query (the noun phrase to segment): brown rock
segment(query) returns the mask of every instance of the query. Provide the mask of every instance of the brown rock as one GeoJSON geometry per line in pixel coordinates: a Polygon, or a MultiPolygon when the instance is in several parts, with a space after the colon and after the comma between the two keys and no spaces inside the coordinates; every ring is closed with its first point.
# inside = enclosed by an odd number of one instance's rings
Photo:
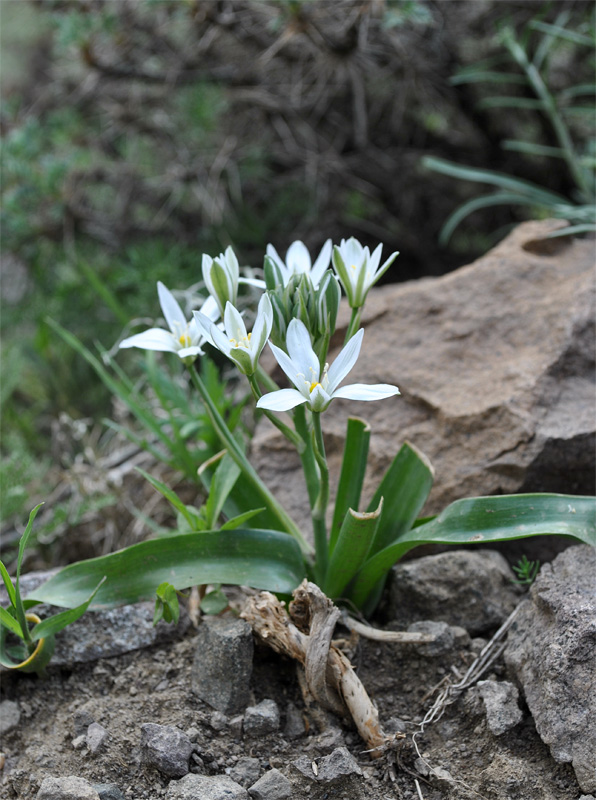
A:
{"type": "MultiPolygon", "coordinates": [[[[524,223],[481,259],[446,276],[381,287],[370,292],[363,320],[365,332],[361,356],[346,382],[395,383],[403,396],[376,402],[334,401],[322,419],[333,482],[339,474],[346,421],[349,415],[364,417],[372,426],[372,438],[362,504],[367,503],[384,471],[405,439],[428,455],[436,470],[435,485],[424,513],[436,513],[452,501],[467,496],[532,491],[552,491],[593,494],[596,403],[594,388],[595,294],[594,241],[585,239],[544,240],[544,235],[565,223],[551,220],[524,223]]],[[[264,419],[252,443],[252,462],[289,512],[305,529],[309,528],[307,499],[298,459],[277,431],[264,419]]],[[[339,349],[343,330],[336,334],[339,349]]]]}

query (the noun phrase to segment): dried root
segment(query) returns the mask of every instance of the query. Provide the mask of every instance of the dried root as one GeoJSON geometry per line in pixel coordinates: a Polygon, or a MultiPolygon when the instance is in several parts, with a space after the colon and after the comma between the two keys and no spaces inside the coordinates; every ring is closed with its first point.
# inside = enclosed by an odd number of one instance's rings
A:
{"type": "Polygon", "coordinates": [[[276,651],[297,660],[304,668],[308,688],[315,699],[322,707],[340,716],[351,718],[374,758],[381,755],[390,744],[402,735],[385,734],[380,724],[377,710],[355,672],[348,658],[332,644],[333,631],[341,613],[316,585],[305,580],[294,592],[294,601],[290,604],[289,615],[282,603],[272,593],[264,592],[251,598],[241,615],[250,624],[257,635],[276,651]]]}

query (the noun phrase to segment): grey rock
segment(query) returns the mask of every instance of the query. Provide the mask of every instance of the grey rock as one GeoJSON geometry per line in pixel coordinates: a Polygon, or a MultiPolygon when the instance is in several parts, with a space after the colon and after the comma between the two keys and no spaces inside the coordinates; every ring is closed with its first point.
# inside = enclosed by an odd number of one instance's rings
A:
{"type": "Polygon", "coordinates": [[[485,705],[488,727],[495,736],[499,736],[517,725],[521,721],[523,716],[518,704],[519,693],[517,687],[506,681],[485,680],[478,683],[479,693],[483,700],[485,705]]]}
{"type": "Polygon", "coordinates": [[[99,794],[87,780],[74,776],[57,778],[53,777],[45,778],[42,783],[37,794],[36,800],[99,800],[99,794]]]}
{"type": "Polygon", "coordinates": [[[212,728],[216,731],[220,732],[226,727],[228,723],[228,719],[226,715],[221,712],[216,710],[211,714],[209,723],[212,728]]]}
{"type": "Polygon", "coordinates": [[[249,796],[246,790],[228,776],[215,776],[211,777],[192,774],[188,774],[180,780],[171,781],[168,786],[166,794],[166,800],[249,800],[249,796]]]}
{"type": "Polygon", "coordinates": [[[116,784],[94,784],[93,787],[99,795],[100,800],[126,800],[125,796],[116,784]]]}
{"type": "Polygon", "coordinates": [[[586,795],[582,794],[578,799],[579,800],[595,800],[594,796],[592,795],[586,795]]]}
{"type": "Polygon", "coordinates": [[[409,625],[407,631],[429,634],[435,637],[434,641],[426,643],[414,644],[413,648],[416,652],[425,657],[432,657],[444,654],[453,650],[455,643],[454,629],[445,622],[437,622],[429,620],[416,622],[409,625]]]}
{"type": "Polygon", "coordinates": [[[10,700],[6,700],[0,703],[0,736],[15,728],[19,723],[21,714],[18,703],[10,700]]]}
{"type": "Polygon", "coordinates": [[[241,757],[235,765],[230,770],[229,774],[232,779],[239,784],[247,788],[256,782],[260,776],[261,770],[259,759],[250,757],[241,757]]]}
{"type": "Polygon", "coordinates": [[[77,737],[83,734],[86,734],[89,727],[95,720],[92,714],[86,708],[80,708],[73,714],[73,724],[74,736],[77,737]]]}
{"type": "Polygon", "coordinates": [[[270,699],[265,699],[256,706],[247,707],[244,717],[244,731],[245,735],[254,737],[261,736],[278,731],[280,724],[280,712],[276,702],[270,699]]]}
{"type": "Polygon", "coordinates": [[[86,746],[87,740],[86,734],[82,734],[72,739],[72,745],[75,750],[81,750],[86,746]]]}
{"type": "Polygon", "coordinates": [[[363,773],[355,759],[346,747],[339,747],[329,755],[320,759],[318,763],[318,780],[322,783],[335,783],[344,780],[354,778],[363,778],[363,773]]]}
{"type": "Polygon", "coordinates": [[[408,727],[405,721],[400,718],[396,717],[390,717],[385,723],[383,727],[387,733],[391,734],[400,733],[404,733],[407,731],[408,727]]]}
{"type": "Polygon", "coordinates": [[[417,620],[432,620],[463,628],[472,634],[482,633],[501,624],[517,604],[519,597],[517,589],[510,581],[515,577],[504,557],[492,550],[476,551],[456,550],[423,557],[398,565],[391,571],[386,605],[383,610],[394,626],[403,629],[417,620]]]}
{"type": "Polygon", "coordinates": [[[290,763],[289,768],[292,776],[301,780],[302,782],[305,778],[307,782],[314,782],[317,780],[318,772],[318,764],[314,763],[312,759],[304,755],[303,755],[290,763]]]}
{"type": "Polygon", "coordinates": [[[507,665],[522,687],[540,737],[548,745],[555,760],[564,763],[571,762],[583,793],[596,793],[596,699],[594,666],[596,662],[596,550],[586,545],[569,548],[558,556],[553,563],[544,565],[530,591],[530,599],[525,601],[509,632],[505,658],[507,665]]]}
{"type": "Polygon", "coordinates": [[[291,797],[292,789],[291,783],[280,771],[274,768],[265,773],[255,784],[250,787],[248,791],[250,796],[254,800],[286,800],[291,797]]]}
{"type": "Polygon", "coordinates": [[[245,621],[232,618],[206,617],[197,631],[197,646],[192,671],[192,689],[200,698],[219,711],[229,715],[239,713],[245,709],[249,701],[249,684],[252,671],[252,663],[254,647],[251,628],[245,621]]]}
{"type": "Polygon", "coordinates": [[[88,727],[86,738],[86,743],[89,750],[92,754],[96,753],[106,744],[108,737],[108,732],[103,726],[95,722],[88,727]]]}
{"type": "MultiPolygon", "coordinates": [[[[362,318],[366,331],[359,360],[350,374],[350,382],[398,384],[403,396],[377,403],[368,403],[365,412],[357,401],[337,401],[325,413],[325,436],[333,487],[340,472],[347,417],[365,415],[372,428],[369,459],[361,506],[366,507],[403,440],[414,442],[435,466],[435,481],[425,514],[439,513],[447,504],[461,497],[527,491],[548,491],[593,494],[595,479],[594,463],[596,402],[593,385],[594,359],[594,246],[590,240],[561,239],[556,254],[535,244],[564,223],[550,220],[523,223],[486,255],[471,264],[444,276],[372,288],[362,318]]],[[[251,444],[251,462],[292,517],[303,520],[308,501],[298,456],[266,419],[260,421],[251,444]]],[[[333,345],[340,349],[349,317],[349,309],[343,304],[333,345]]]]}
{"type": "Polygon", "coordinates": [[[296,706],[292,703],[288,703],[286,710],[286,723],[284,729],[284,735],[286,738],[293,739],[304,735],[305,731],[305,722],[302,714],[296,706]]]}
{"type": "Polygon", "coordinates": [[[152,723],[141,724],[141,750],[142,760],[145,765],[154,767],[169,777],[176,778],[181,778],[189,772],[189,760],[193,750],[193,745],[185,734],[176,727],[159,725],[152,723]]]}

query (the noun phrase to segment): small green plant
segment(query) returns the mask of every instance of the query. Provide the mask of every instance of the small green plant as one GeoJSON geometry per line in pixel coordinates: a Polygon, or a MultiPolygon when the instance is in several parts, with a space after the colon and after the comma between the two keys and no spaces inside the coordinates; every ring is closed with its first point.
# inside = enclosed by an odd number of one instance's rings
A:
{"type": "MultiPolygon", "coordinates": [[[[166,485],[146,475],[151,484],[167,498],[178,513],[178,531],[102,557],[69,565],[35,591],[31,599],[69,607],[82,603],[105,575],[94,602],[100,606],[112,606],[152,598],[159,586],[157,613],[175,618],[176,593],[190,587],[234,583],[289,595],[305,577],[315,581],[328,596],[369,614],[375,611],[389,568],[413,547],[428,543],[466,545],[509,540],[544,534],[563,534],[595,545],[596,498],[538,494],[470,498],[455,501],[434,519],[418,519],[433,483],[433,470],[427,459],[411,444],[403,443],[366,508],[359,510],[371,430],[365,421],[349,418],[334,510],[329,515],[330,479],[321,421],[330,404],[340,399],[398,402],[399,389],[392,385],[342,384],[357,361],[364,334],[359,322],[369,289],[397,257],[395,253],[381,265],[381,244],[372,253],[353,238],[334,247],[327,241],[314,263],[302,242],[294,242],[283,261],[272,246],[268,246],[258,309],[251,332],[235,306],[240,280],[238,262],[231,248],[217,258],[203,257],[203,279],[224,321],[219,324],[211,303],[189,319],[171,293],[162,285],[158,292],[167,327],[147,329],[120,342],[120,347],[167,351],[185,368],[225,452],[203,464],[199,476],[209,491],[207,502],[199,509],[185,505],[166,485]],[[239,439],[228,427],[194,362],[209,345],[224,354],[247,380],[259,409],[295,447],[303,467],[314,536],[314,546],[309,543],[300,524],[288,514],[252,466],[239,439]],[[328,362],[329,344],[335,330],[342,288],[352,312],[343,348],[330,366],[328,362]],[[292,386],[281,389],[260,367],[259,360],[266,342],[292,386]]],[[[215,605],[226,601],[215,588],[215,605]]]]}
{"type": "Polygon", "coordinates": [[[511,567],[517,576],[517,579],[512,582],[525,586],[529,586],[533,583],[537,576],[540,568],[540,564],[539,560],[533,561],[528,560],[527,556],[524,554],[520,559],[517,564],[511,567]]]}
{"type": "Polygon", "coordinates": [[[465,218],[476,210],[502,205],[528,207],[536,217],[548,216],[566,220],[571,224],[548,235],[552,238],[596,231],[596,163],[593,136],[580,133],[574,142],[569,122],[581,117],[593,129],[593,101],[582,106],[581,97],[595,97],[596,82],[581,83],[555,93],[549,86],[549,58],[557,52],[557,45],[587,49],[592,58],[596,41],[593,21],[582,31],[567,29],[568,12],[563,12],[553,25],[534,19],[519,38],[510,25],[503,26],[499,34],[499,40],[516,69],[499,69],[502,61],[492,59],[462,70],[452,78],[452,84],[485,83],[510,89],[517,86],[533,95],[519,94],[496,95],[485,97],[478,105],[485,109],[512,109],[513,113],[524,111],[540,114],[550,128],[556,147],[529,140],[504,140],[502,148],[528,155],[563,160],[574,187],[572,197],[567,197],[531,182],[498,172],[461,165],[435,157],[425,157],[421,162],[427,168],[454,178],[492,186],[494,191],[469,200],[456,209],[443,225],[440,236],[441,243],[447,243],[455,230],[465,218]]]}
{"type": "Polygon", "coordinates": [[[80,605],[42,620],[29,609],[36,605],[36,601],[21,599],[20,585],[21,564],[37,513],[42,504],[39,504],[31,511],[27,526],[20,540],[15,583],[10,577],[4,563],[0,560],[0,573],[9,598],[10,604],[7,609],[0,607],[0,664],[6,668],[28,672],[43,673],[54,652],[55,644],[55,635],[80,617],[87,609],[106,578],[101,578],[91,593],[80,605]]]}

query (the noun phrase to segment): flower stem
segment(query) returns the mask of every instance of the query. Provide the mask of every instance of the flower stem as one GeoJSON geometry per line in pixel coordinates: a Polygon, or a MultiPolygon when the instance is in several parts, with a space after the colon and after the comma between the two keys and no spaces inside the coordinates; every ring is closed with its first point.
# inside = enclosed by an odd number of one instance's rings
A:
{"type": "MultiPolygon", "coordinates": [[[[271,422],[294,446],[300,456],[306,449],[306,444],[302,437],[297,432],[293,430],[270,411],[266,409],[260,409],[271,422]]],[[[262,395],[255,375],[248,377],[254,397],[257,401],[262,395]]]]}
{"type": "Polygon", "coordinates": [[[306,447],[303,452],[299,453],[301,459],[309,500],[310,508],[313,509],[319,494],[319,472],[312,444],[311,427],[307,419],[307,411],[304,405],[299,405],[294,410],[294,422],[296,430],[306,444],[306,447]]]}
{"type": "Polygon", "coordinates": [[[312,548],[306,541],[300,530],[258,475],[248,460],[227,426],[210,396],[194,365],[189,365],[189,372],[193,383],[204,403],[214,429],[222,442],[226,447],[229,454],[242,471],[245,477],[281,524],[283,529],[294,537],[305,555],[312,553],[312,548]]]}
{"type": "Polygon", "coordinates": [[[361,314],[362,310],[362,306],[356,308],[352,308],[352,311],[350,320],[346,334],[344,345],[348,343],[348,342],[357,331],[359,327],[361,314]]]}
{"type": "Polygon", "coordinates": [[[320,472],[319,494],[312,510],[312,516],[315,544],[315,553],[316,557],[315,572],[319,585],[323,586],[327,569],[328,555],[328,548],[326,522],[325,517],[329,499],[329,472],[325,454],[325,449],[320,420],[320,412],[312,412],[313,425],[314,453],[320,472]]]}

